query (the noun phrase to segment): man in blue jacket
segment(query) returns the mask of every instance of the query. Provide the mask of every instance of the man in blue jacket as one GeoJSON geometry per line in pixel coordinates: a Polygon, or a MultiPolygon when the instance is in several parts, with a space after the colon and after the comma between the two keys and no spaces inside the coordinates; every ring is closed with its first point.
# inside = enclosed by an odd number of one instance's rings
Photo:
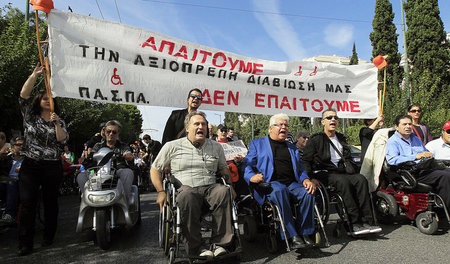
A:
{"type": "MultiPolygon", "coordinates": [[[[245,173],[244,177],[248,184],[256,184],[262,182],[270,182],[272,190],[269,194],[265,195],[255,190],[254,196],[258,203],[262,204],[266,198],[279,206],[285,226],[287,239],[291,239],[291,248],[296,249],[314,245],[308,236],[314,232],[314,193],[316,189],[315,183],[311,182],[300,160],[300,154],[296,146],[286,141],[289,130],[289,117],[285,114],[278,114],[271,117],[269,129],[269,135],[263,138],[251,140],[248,153],[245,159],[245,173]],[[299,202],[298,213],[298,218],[294,222],[290,202],[291,198],[295,198],[299,202]]],[[[283,233],[281,238],[285,240],[283,233]]]]}

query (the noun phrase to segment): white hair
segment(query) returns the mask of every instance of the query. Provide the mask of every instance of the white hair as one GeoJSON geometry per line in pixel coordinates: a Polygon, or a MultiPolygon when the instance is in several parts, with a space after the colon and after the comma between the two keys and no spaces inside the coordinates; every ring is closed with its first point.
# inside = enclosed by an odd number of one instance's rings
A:
{"type": "Polygon", "coordinates": [[[282,119],[285,120],[289,125],[289,118],[287,114],[282,113],[274,115],[270,118],[270,119],[269,123],[270,122],[269,126],[273,126],[272,125],[276,123],[274,122],[278,119],[282,119]]]}

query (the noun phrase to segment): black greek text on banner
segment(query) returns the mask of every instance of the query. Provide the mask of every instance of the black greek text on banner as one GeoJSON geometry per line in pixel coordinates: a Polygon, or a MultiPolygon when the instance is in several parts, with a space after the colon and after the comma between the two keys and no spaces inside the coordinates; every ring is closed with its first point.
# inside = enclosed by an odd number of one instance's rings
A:
{"type": "Polygon", "coordinates": [[[202,109],[222,111],[261,114],[285,113],[291,116],[317,117],[327,108],[337,108],[340,117],[349,118],[372,118],[378,115],[377,82],[377,68],[371,64],[355,65],[351,66],[305,61],[276,62],[247,57],[174,38],[134,27],[58,10],[52,10],[48,17],[50,44],[51,87],[55,96],[114,103],[176,107],[185,107],[187,94],[190,89],[197,88],[203,91],[202,109]]]}

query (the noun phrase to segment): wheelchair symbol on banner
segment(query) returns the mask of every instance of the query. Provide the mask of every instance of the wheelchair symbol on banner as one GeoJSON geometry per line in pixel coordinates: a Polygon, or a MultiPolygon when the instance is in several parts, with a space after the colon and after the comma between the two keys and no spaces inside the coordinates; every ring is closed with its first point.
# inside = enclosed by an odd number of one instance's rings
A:
{"type": "Polygon", "coordinates": [[[122,84],[121,79],[119,75],[115,73],[117,72],[117,68],[114,68],[112,77],[111,78],[111,83],[115,85],[123,85],[123,82],[122,84]]]}

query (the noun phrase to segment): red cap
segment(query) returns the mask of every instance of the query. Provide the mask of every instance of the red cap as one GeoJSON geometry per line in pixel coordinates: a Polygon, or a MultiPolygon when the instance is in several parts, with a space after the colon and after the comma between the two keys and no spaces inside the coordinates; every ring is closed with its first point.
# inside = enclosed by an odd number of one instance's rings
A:
{"type": "Polygon", "coordinates": [[[447,130],[450,129],[450,121],[448,121],[444,124],[443,129],[443,130],[447,130]]]}
{"type": "Polygon", "coordinates": [[[34,5],[33,6],[33,10],[40,10],[48,14],[53,9],[54,9],[53,1],[51,0],[30,0],[30,4],[34,5]]]}

